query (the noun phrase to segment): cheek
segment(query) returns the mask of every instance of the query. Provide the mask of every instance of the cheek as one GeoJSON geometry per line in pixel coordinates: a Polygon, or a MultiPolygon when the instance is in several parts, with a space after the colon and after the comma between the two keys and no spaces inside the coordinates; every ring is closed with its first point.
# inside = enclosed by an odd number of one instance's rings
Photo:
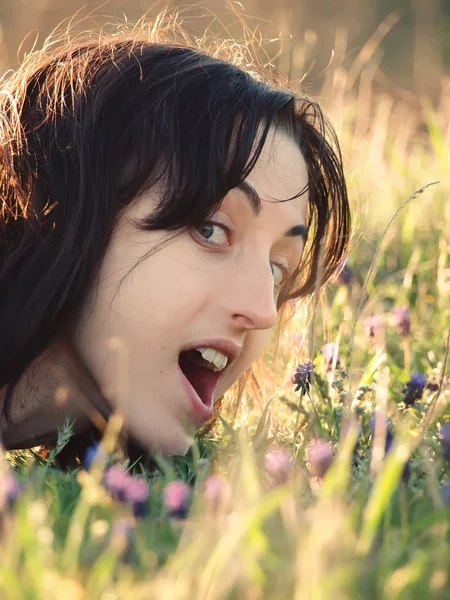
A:
{"type": "Polygon", "coordinates": [[[272,330],[262,330],[258,331],[254,330],[247,333],[245,344],[245,349],[230,373],[230,380],[225,381],[226,386],[226,390],[220,390],[221,395],[238,380],[260,355],[262,350],[269,339],[272,330]]]}

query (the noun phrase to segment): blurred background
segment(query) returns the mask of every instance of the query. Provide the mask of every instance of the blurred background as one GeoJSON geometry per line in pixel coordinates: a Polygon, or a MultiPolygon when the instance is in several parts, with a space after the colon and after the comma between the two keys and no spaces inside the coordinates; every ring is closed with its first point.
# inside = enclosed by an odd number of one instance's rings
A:
{"type": "MultiPolygon", "coordinates": [[[[374,79],[377,84],[388,89],[395,95],[413,103],[418,95],[425,95],[437,102],[441,93],[442,75],[450,65],[450,2],[442,0],[302,0],[246,0],[242,3],[231,3],[246,16],[255,17],[263,37],[270,39],[280,34],[285,40],[285,51],[292,44],[296,45],[292,67],[292,76],[301,77],[307,67],[314,65],[308,81],[308,87],[318,90],[334,51],[331,67],[349,67],[359,55],[362,63],[374,58],[376,66],[374,79]],[[293,41],[288,41],[289,32],[293,41]]],[[[150,17],[165,6],[178,7],[189,19],[191,28],[199,33],[213,12],[232,33],[236,20],[224,0],[211,0],[199,3],[185,3],[174,0],[165,2],[151,2],[144,0],[122,0],[114,2],[90,2],[86,0],[0,0],[0,37],[1,51],[0,66],[2,70],[16,66],[18,48],[25,38],[23,51],[30,50],[38,31],[40,42],[60,23],[85,6],[84,15],[94,8],[101,14],[120,18],[123,14],[131,21],[135,21],[148,11],[150,17]]],[[[351,77],[356,78],[358,73],[354,70],[351,77]]],[[[222,29],[213,25],[212,31],[222,29]]]]}
{"type": "Polygon", "coordinates": [[[250,49],[249,62],[254,57],[269,70],[275,68],[294,90],[308,93],[318,100],[337,131],[342,149],[353,210],[354,234],[350,263],[364,277],[372,260],[377,243],[389,220],[414,190],[439,179],[441,184],[408,205],[387,233],[382,261],[377,267],[378,274],[401,273],[411,261],[411,247],[417,240],[419,227],[421,239],[447,245],[450,241],[444,232],[444,242],[439,242],[436,227],[450,221],[450,205],[447,201],[450,130],[450,0],[266,0],[205,0],[198,2],[127,0],[89,2],[85,0],[0,0],[0,74],[16,68],[27,53],[40,46],[56,27],[60,33],[69,29],[73,33],[105,27],[109,32],[129,21],[130,27],[144,16],[150,24],[162,10],[178,11],[177,21],[192,39],[234,39],[250,49]]]}

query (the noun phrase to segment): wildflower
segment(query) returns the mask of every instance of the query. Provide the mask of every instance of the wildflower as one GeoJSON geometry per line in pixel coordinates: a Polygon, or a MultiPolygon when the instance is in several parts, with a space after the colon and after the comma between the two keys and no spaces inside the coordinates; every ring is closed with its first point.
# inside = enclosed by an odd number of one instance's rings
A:
{"type": "Polygon", "coordinates": [[[309,360],[306,364],[300,364],[297,368],[293,383],[298,387],[293,391],[297,392],[301,389],[303,394],[309,392],[312,381],[313,372],[316,366],[309,360]]]}
{"type": "Polygon", "coordinates": [[[264,460],[266,471],[276,484],[283,484],[288,480],[289,476],[293,469],[291,453],[287,448],[279,448],[267,453],[264,460]]]}
{"type": "Polygon", "coordinates": [[[442,435],[441,442],[443,454],[446,461],[450,464],[450,422],[441,427],[440,431],[441,437],[442,435]]]}
{"type": "Polygon", "coordinates": [[[126,485],[124,492],[124,499],[132,505],[134,517],[145,517],[148,511],[148,505],[147,501],[150,495],[150,491],[148,482],[144,478],[131,476],[126,485]]]}
{"type": "MultiPolygon", "coordinates": [[[[385,456],[391,451],[394,441],[394,437],[393,426],[391,419],[387,418],[385,421],[386,432],[385,447],[385,456]]],[[[412,461],[408,460],[405,465],[402,474],[402,482],[407,483],[410,477],[411,473],[411,462],[412,461]]],[[[376,418],[372,417],[370,425],[373,437],[375,432],[375,419],[376,418]]]]}
{"type": "Polygon", "coordinates": [[[88,472],[97,454],[102,458],[106,460],[106,455],[102,446],[100,442],[96,442],[87,448],[83,461],[83,466],[88,472]]]}
{"type": "Polygon", "coordinates": [[[332,443],[320,438],[316,438],[308,447],[308,455],[311,471],[314,476],[319,478],[323,478],[328,470],[332,462],[333,456],[332,443]]]}
{"type": "Polygon", "coordinates": [[[416,400],[421,399],[427,382],[427,375],[418,372],[414,372],[404,388],[403,388],[402,392],[404,395],[404,402],[406,406],[412,406],[416,400]]]}
{"type": "Polygon", "coordinates": [[[397,330],[401,337],[409,337],[410,333],[411,322],[409,309],[407,305],[405,305],[398,307],[393,307],[392,312],[394,319],[394,323],[397,328],[397,330]]]}
{"type": "Polygon", "coordinates": [[[14,474],[10,473],[6,473],[2,479],[2,486],[5,492],[3,499],[9,509],[12,510],[23,489],[23,485],[21,483],[14,474]]]}
{"type": "Polygon", "coordinates": [[[375,340],[377,338],[380,331],[382,327],[382,319],[381,315],[372,315],[364,320],[364,325],[368,336],[371,340],[375,340]]]}
{"type": "Polygon", "coordinates": [[[448,482],[447,484],[443,486],[442,491],[445,503],[450,506],[450,485],[448,482]]]}
{"type": "Polygon", "coordinates": [[[339,272],[337,280],[339,284],[344,285],[349,285],[355,280],[355,276],[352,270],[348,265],[349,264],[345,263],[341,271],[339,272]]]}
{"type": "MultiPolygon", "coordinates": [[[[386,434],[385,445],[385,454],[387,454],[391,448],[393,444],[394,440],[393,427],[392,421],[390,418],[386,418],[385,421],[386,434]]],[[[373,416],[370,422],[370,427],[373,437],[375,434],[375,426],[376,428],[375,420],[375,416],[373,416]]]]}
{"type": "Polygon", "coordinates": [[[118,466],[110,466],[105,472],[103,481],[106,487],[111,494],[113,498],[121,501],[125,500],[126,489],[132,478],[130,474],[118,466]]]}
{"type": "Polygon", "coordinates": [[[332,371],[333,360],[335,353],[337,354],[336,359],[336,368],[339,368],[341,363],[341,358],[337,352],[337,347],[335,343],[331,342],[322,346],[321,351],[323,355],[327,371],[332,371]]]}
{"type": "Polygon", "coordinates": [[[188,513],[188,501],[190,494],[190,487],[182,481],[172,481],[166,485],[163,493],[164,505],[168,509],[170,517],[174,517],[180,519],[186,518],[188,513]]]}
{"type": "Polygon", "coordinates": [[[222,476],[215,474],[211,474],[205,479],[204,495],[207,502],[212,510],[216,511],[223,500],[230,492],[230,488],[228,483],[222,476]]]}

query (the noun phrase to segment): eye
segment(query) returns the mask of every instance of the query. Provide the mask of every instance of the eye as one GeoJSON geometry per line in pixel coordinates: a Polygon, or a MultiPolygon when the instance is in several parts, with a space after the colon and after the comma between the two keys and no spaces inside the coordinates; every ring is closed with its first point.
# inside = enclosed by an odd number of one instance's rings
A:
{"type": "Polygon", "coordinates": [[[232,234],[230,228],[225,225],[210,221],[206,221],[200,225],[194,227],[195,235],[200,237],[202,241],[213,247],[220,247],[224,245],[229,245],[228,241],[232,234]]]}
{"type": "Polygon", "coordinates": [[[276,287],[278,288],[282,287],[287,280],[291,274],[287,268],[282,265],[275,263],[271,263],[272,272],[274,276],[274,282],[276,287]],[[278,275],[273,269],[275,267],[278,271],[278,275]]]}
{"type": "MultiPolygon", "coordinates": [[[[201,241],[202,244],[212,247],[219,248],[225,246],[230,246],[230,241],[233,237],[233,233],[229,227],[223,224],[211,221],[206,221],[199,225],[195,226],[193,229],[194,236],[201,241]]],[[[271,267],[274,278],[274,282],[276,289],[281,288],[292,274],[286,266],[273,262],[272,261],[271,267]]]]}

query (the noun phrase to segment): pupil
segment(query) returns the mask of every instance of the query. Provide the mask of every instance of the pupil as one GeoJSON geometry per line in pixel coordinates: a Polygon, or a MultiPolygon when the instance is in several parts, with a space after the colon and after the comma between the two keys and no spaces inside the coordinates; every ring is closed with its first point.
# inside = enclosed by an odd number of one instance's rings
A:
{"type": "MultiPolygon", "coordinates": [[[[200,231],[202,235],[203,235],[205,229],[209,229],[209,233],[212,234],[214,225],[210,224],[205,224],[207,225],[203,225],[198,228],[200,231]]],[[[209,237],[211,236],[205,235],[204,236],[205,237],[209,237]]]]}

